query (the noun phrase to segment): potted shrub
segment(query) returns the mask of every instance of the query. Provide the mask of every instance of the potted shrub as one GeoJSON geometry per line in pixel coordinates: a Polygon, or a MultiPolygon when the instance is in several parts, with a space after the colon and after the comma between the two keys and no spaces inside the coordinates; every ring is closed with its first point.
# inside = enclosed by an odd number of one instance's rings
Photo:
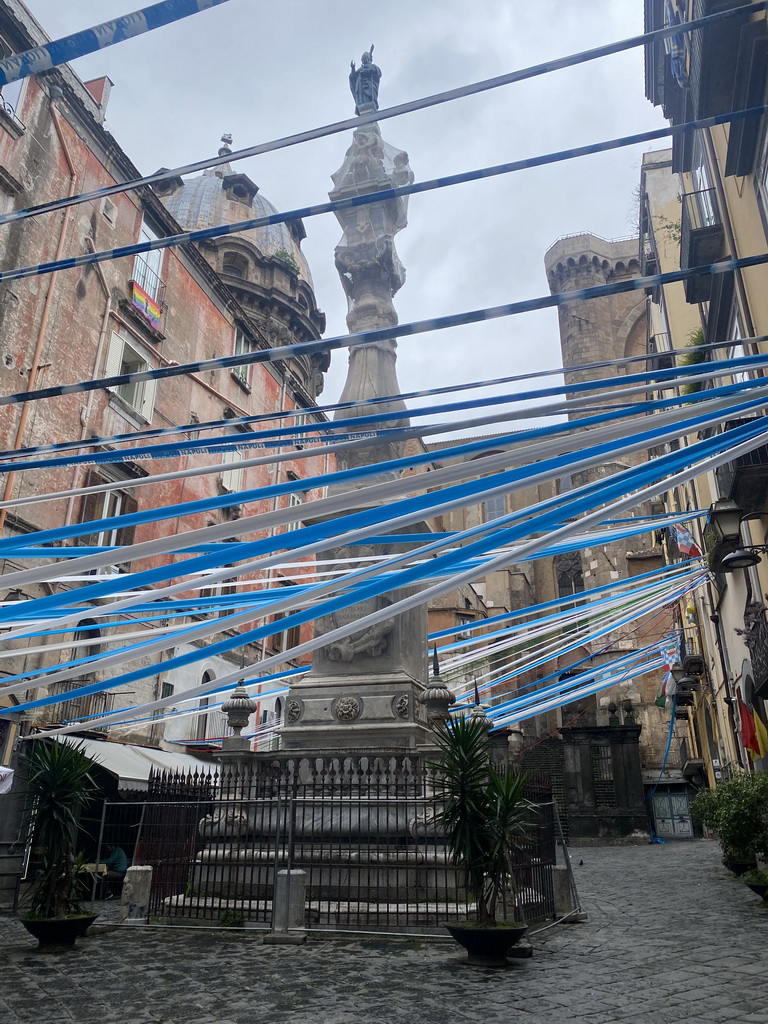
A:
{"type": "Polygon", "coordinates": [[[439,774],[438,791],[444,803],[435,821],[455,864],[464,870],[467,886],[476,902],[476,921],[447,926],[452,936],[468,950],[468,962],[488,966],[506,965],[506,953],[525,934],[526,926],[517,921],[497,920],[497,911],[506,889],[514,887],[512,855],[517,844],[531,824],[533,804],[522,796],[526,778],[508,767],[501,771],[494,765],[491,746],[484,721],[469,717],[455,719],[438,727],[435,736],[440,753],[439,760],[428,765],[439,774]]]}
{"type": "Polygon", "coordinates": [[[97,915],[85,915],[81,901],[84,894],[83,878],[75,855],[79,813],[96,792],[96,786],[90,774],[94,762],[79,748],[66,743],[52,743],[34,742],[31,753],[22,762],[22,773],[34,811],[34,844],[36,864],[30,887],[24,898],[24,907],[21,918],[23,924],[39,942],[39,950],[54,951],[73,947],[78,936],[84,934],[97,915]]]}
{"type": "Polygon", "coordinates": [[[716,834],[723,850],[723,864],[739,876],[756,866],[756,855],[768,856],[768,774],[742,772],[713,790],[703,791],[696,796],[691,804],[691,812],[716,834]]]}
{"type": "Polygon", "coordinates": [[[768,893],[768,871],[755,869],[750,869],[741,876],[741,880],[756,894],[762,899],[765,900],[768,893]]]}

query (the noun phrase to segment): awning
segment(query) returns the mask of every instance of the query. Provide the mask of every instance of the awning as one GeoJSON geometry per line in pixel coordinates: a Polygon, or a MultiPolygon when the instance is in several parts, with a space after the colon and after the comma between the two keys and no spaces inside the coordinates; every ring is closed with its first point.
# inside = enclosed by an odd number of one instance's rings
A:
{"type": "Polygon", "coordinates": [[[147,790],[151,770],[161,771],[210,773],[215,770],[214,766],[190,755],[165,750],[118,742],[93,740],[88,738],[65,736],[58,740],[82,747],[84,753],[117,778],[119,790],[147,790]]]}

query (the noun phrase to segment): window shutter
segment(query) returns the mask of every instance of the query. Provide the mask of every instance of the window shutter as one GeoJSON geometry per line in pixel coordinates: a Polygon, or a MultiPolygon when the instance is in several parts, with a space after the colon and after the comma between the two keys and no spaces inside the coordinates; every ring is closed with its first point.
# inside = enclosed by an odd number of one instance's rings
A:
{"type": "MultiPolygon", "coordinates": [[[[101,518],[104,497],[103,493],[85,494],[82,500],[79,521],[82,523],[93,522],[101,518]]],[[[94,486],[106,482],[93,470],[88,470],[84,487],[94,486]]],[[[74,539],[76,545],[89,546],[95,543],[97,534],[85,534],[74,539]]]]}
{"type": "MultiPolygon", "coordinates": [[[[241,467],[236,469],[226,470],[221,474],[221,484],[224,490],[230,493],[236,492],[242,489],[242,483],[243,471],[241,467]]],[[[222,453],[222,466],[240,460],[241,456],[239,452],[235,451],[222,453]]]]}
{"type": "MultiPolygon", "coordinates": [[[[147,421],[151,421],[153,415],[156,395],[156,380],[148,380],[143,382],[143,390],[140,413],[147,421]]],[[[148,364],[147,369],[151,368],[148,364]]]]}
{"type": "MultiPolygon", "coordinates": [[[[124,342],[123,338],[118,334],[113,331],[109,344],[104,372],[104,376],[108,378],[119,375],[122,363],[124,342]]],[[[113,386],[108,388],[109,391],[115,392],[117,388],[113,386]]]]}
{"type": "MultiPolygon", "coordinates": [[[[121,492],[122,498],[122,502],[121,515],[127,515],[132,514],[138,511],[138,502],[131,492],[121,492]]],[[[116,536],[116,544],[119,546],[127,546],[133,543],[136,527],[134,526],[126,526],[119,529],[116,536]]]]}

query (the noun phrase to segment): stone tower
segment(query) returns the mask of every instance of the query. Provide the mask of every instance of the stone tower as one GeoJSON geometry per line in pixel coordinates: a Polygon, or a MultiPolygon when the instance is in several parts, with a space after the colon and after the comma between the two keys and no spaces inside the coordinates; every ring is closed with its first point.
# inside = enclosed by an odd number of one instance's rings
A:
{"type": "MultiPolygon", "coordinates": [[[[566,304],[558,308],[563,367],[575,366],[646,354],[646,294],[635,291],[566,304]]],[[[545,264],[551,293],[566,292],[640,276],[638,238],[608,241],[589,233],[560,238],[545,254],[545,264]]],[[[653,544],[652,535],[646,535],[592,548],[553,560],[551,571],[556,596],[605,585],[661,567],[661,550],[653,544]]],[[[611,690],[595,707],[593,697],[562,708],[564,722],[578,713],[580,725],[609,724],[605,704],[632,701],[634,719],[642,726],[641,753],[644,764],[660,764],[666,737],[667,719],[654,705],[659,679],[655,673],[611,690]]],[[[667,613],[653,620],[640,619],[636,628],[599,639],[594,650],[584,649],[569,656],[571,663],[589,654],[596,664],[650,643],[664,635],[670,624],[667,613]]],[[[645,363],[639,362],[626,369],[621,367],[567,371],[564,378],[569,385],[605,377],[613,382],[607,392],[596,392],[591,411],[616,400],[616,388],[625,374],[645,369],[645,363]]],[[[595,468],[561,479],[560,489],[580,486],[644,462],[655,453],[643,451],[629,455],[621,455],[595,468]]],[[[638,515],[662,511],[651,502],[634,511],[638,515]]],[[[570,417],[575,420],[589,413],[574,410],[570,417]]]]}

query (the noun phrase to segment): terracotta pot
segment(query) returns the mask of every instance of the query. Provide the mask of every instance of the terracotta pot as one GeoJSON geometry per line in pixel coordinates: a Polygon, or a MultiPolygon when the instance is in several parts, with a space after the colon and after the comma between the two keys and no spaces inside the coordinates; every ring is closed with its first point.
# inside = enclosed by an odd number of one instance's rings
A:
{"type": "Polygon", "coordinates": [[[765,899],[768,892],[768,884],[752,883],[745,883],[751,891],[758,895],[761,899],[765,899]]]}
{"type": "Polygon", "coordinates": [[[95,922],[97,915],[85,915],[76,917],[52,919],[21,919],[21,923],[38,941],[38,952],[61,952],[74,948],[77,938],[85,935],[89,926],[95,922]]]}
{"type": "Polygon", "coordinates": [[[521,925],[502,926],[491,928],[484,928],[471,925],[445,925],[453,938],[467,950],[467,963],[483,966],[506,966],[508,962],[506,958],[507,952],[523,937],[527,930],[527,926],[521,925]]]}

